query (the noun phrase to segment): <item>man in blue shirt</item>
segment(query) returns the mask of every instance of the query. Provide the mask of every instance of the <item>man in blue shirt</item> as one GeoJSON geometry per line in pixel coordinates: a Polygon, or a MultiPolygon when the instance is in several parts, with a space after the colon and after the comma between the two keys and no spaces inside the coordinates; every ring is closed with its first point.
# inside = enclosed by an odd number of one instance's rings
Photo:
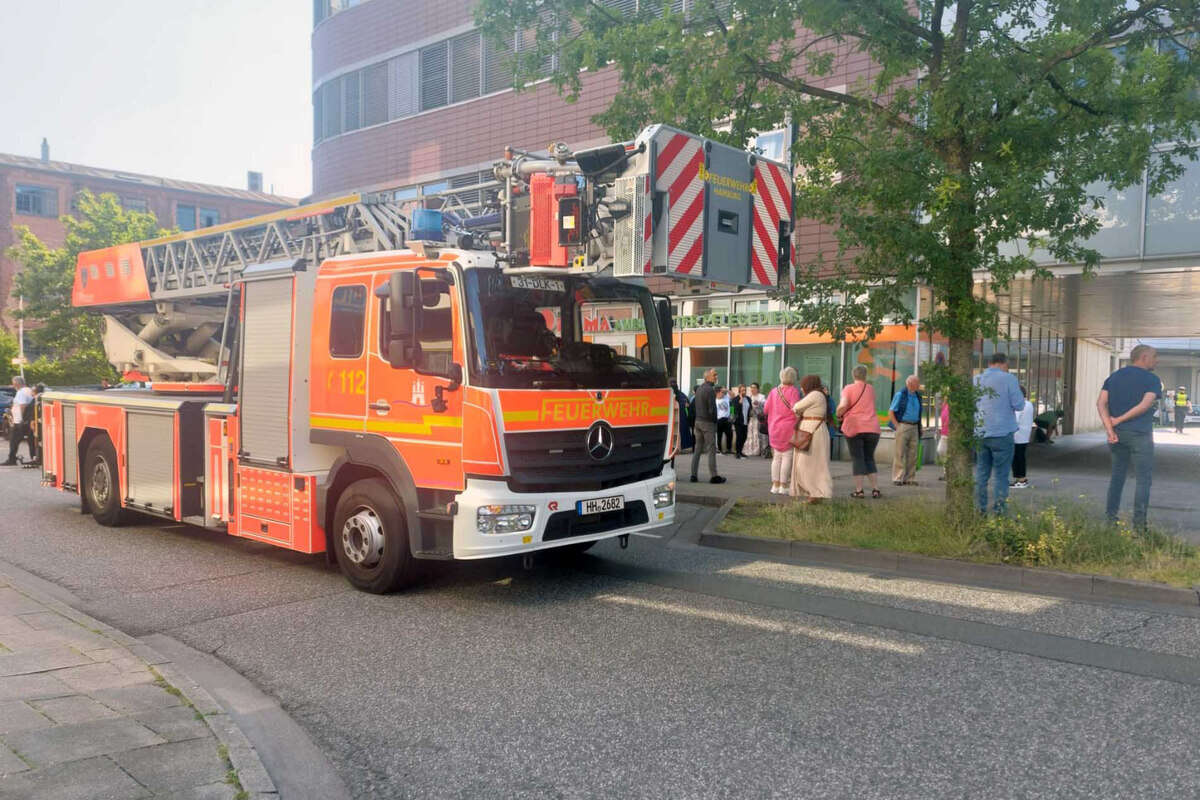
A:
{"type": "Polygon", "coordinates": [[[919,378],[913,374],[906,379],[905,388],[895,393],[889,409],[889,422],[895,430],[893,453],[893,484],[898,485],[915,485],[915,474],[920,433],[921,407],[922,399],[919,390],[919,378]]]}
{"type": "Polygon", "coordinates": [[[1147,345],[1137,345],[1131,352],[1131,365],[1120,368],[1105,380],[1097,402],[1099,416],[1107,432],[1112,459],[1112,470],[1107,498],[1106,514],[1110,522],[1116,521],[1129,464],[1132,459],[1136,479],[1133,510],[1133,525],[1136,530],[1145,532],[1152,476],[1153,456],[1153,408],[1162,394],[1161,380],[1151,372],[1157,364],[1157,354],[1154,348],[1147,345]]]}
{"type": "Polygon", "coordinates": [[[1025,400],[1016,377],[1009,373],[1006,354],[996,353],[991,356],[988,369],[974,379],[977,394],[976,405],[976,436],[978,440],[975,473],[976,509],[986,515],[988,506],[988,483],[990,477],[994,484],[993,513],[1000,514],[1005,513],[1009,487],[1008,476],[1014,453],[1014,434],[1017,429],[1015,412],[1023,410],[1025,400]]]}

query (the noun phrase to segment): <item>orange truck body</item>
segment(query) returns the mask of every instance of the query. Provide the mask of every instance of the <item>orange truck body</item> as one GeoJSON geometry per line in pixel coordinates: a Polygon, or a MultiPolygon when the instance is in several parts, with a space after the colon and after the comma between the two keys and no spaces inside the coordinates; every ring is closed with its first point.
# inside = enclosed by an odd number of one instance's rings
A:
{"type": "MultiPolygon", "coordinates": [[[[589,309],[592,285],[566,283],[565,270],[531,270],[521,278],[505,278],[489,252],[416,249],[336,256],[316,265],[268,264],[245,269],[232,313],[240,333],[227,395],[222,384],[165,384],[152,390],[50,391],[43,395],[44,484],[79,494],[86,510],[89,490],[107,479],[124,508],[306,553],[331,551],[342,532],[333,530],[339,497],[358,481],[378,480],[390,487],[404,522],[414,558],[469,559],[517,554],[649,530],[674,521],[675,403],[664,373],[635,387],[631,379],[577,388],[553,385],[552,373],[505,372],[490,350],[486,365],[479,351],[486,334],[467,289],[492,281],[520,300],[518,286],[571,287],[589,309]],[[442,275],[440,294],[426,314],[422,357],[463,366],[461,384],[448,375],[391,366],[385,353],[388,281],[395,272],[407,270],[442,275]],[[483,531],[485,509],[531,508],[529,525],[519,530],[483,531]],[[101,477],[98,453],[110,447],[116,474],[101,477]]],[[[138,246],[130,245],[80,255],[75,284],[76,305],[103,305],[145,302],[150,296],[138,246]]],[[[581,348],[610,350],[623,364],[648,343],[646,330],[632,330],[625,344],[596,345],[610,320],[592,315],[577,325],[581,348]]],[[[646,320],[654,308],[634,298],[613,313],[646,320]]],[[[560,310],[543,311],[557,323],[560,310]]]]}

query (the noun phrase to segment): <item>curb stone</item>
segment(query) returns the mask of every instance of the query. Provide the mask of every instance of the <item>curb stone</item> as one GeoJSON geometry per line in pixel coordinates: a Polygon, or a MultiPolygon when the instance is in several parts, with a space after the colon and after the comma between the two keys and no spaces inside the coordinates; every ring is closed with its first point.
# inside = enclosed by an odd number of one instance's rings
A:
{"type": "Polygon", "coordinates": [[[1200,607],[1200,591],[1107,576],[995,564],[986,564],[891,551],[866,549],[833,544],[771,539],[718,532],[717,528],[734,507],[738,499],[725,500],[698,537],[701,546],[767,556],[802,563],[884,571],[910,577],[931,579],[1067,597],[1111,601],[1128,601],[1158,605],[1172,605],[1195,609],[1200,607]]]}
{"type": "Polygon", "coordinates": [[[178,690],[187,701],[193,705],[219,744],[223,745],[245,791],[252,800],[278,800],[278,791],[261,762],[256,751],[242,732],[210,694],[150,646],[107,624],[82,613],[45,592],[0,564],[0,577],[50,610],[119,644],[157,673],[171,686],[178,690]]]}

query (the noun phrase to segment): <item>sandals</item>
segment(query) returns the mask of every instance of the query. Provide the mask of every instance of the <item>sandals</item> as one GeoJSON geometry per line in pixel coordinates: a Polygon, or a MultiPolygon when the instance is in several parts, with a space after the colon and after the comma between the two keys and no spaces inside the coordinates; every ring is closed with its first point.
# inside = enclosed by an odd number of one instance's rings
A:
{"type": "Polygon", "coordinates": [[[865,498],[865,494],[862,489],[853,491],[850,495],[853,498],[857,499],[861,499],[865,498]]]}
{"type": "Polygon", "coordinates": [[[872,489],[871,495],[872,499],[881,499],[882,495],[879,489],[872,489]]]}

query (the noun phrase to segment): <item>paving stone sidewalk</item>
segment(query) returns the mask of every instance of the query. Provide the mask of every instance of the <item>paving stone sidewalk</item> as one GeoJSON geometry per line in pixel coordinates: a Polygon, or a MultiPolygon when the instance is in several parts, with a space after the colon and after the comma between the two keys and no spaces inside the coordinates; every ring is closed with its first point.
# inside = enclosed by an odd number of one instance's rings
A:
{"type": "Polygon", "coordinates": [[[277,798],[276,789],[248,741],[211,696],[144,644],[0,573],[0,800],[118,800],[148,798],[212,799],[277,798]]]}

